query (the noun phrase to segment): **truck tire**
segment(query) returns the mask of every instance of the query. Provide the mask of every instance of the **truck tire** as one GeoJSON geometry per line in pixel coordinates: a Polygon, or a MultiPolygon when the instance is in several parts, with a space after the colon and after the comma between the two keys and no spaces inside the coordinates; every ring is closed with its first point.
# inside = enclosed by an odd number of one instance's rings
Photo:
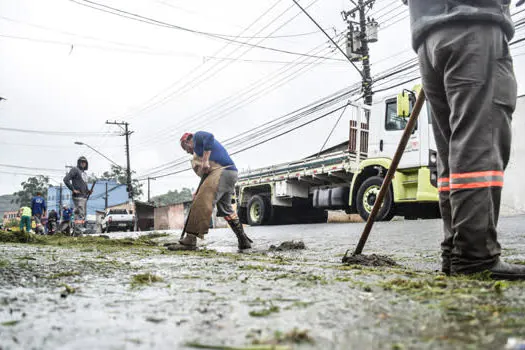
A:
{"type": "MultiPolygon", "coordinates": [[[[358,191],[356,201],[356,207],[359,214],[366,222],[371,212],[377,196],[383,182],[383,177],[375,176],[369,178],[362,183],[358,191]]],[[[390,221],[395,215],[392,197],[393,197],[391,187],[383,200],[383,204],[376,217],[376,221],[390,221]]]]}
{"type": "Polygon", "coordinates": [[[255,195],[248,201],[247,212],[247,223],[252,226],[257,226],[262,225],[267,223],[271,215],[271,206],[267,197],[259,195],[255,195]]]}

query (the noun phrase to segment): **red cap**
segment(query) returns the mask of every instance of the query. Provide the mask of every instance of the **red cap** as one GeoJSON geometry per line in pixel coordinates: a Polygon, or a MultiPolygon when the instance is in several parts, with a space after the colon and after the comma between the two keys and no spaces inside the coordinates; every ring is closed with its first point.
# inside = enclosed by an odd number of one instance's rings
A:
{"type": "Polygon", "coordinates": [[[188,140],[188,138],[192,137],[194,135],[191,133],[184,133],[180,139],[180,141],[181,143],[188,140]]]}

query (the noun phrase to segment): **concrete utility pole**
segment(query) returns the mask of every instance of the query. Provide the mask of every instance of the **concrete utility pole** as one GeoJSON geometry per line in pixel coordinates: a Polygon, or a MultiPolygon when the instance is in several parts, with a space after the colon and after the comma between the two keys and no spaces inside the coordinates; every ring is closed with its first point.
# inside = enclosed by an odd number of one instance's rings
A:
{"type": "Polygon", "coordinates": [[[147,178],[148,184],[148,203],[152,202],[151,201],[150,194],[150,180],[156,180],[156,178],[153,178],[149,177],[147,178]]]}
{"type": "Polygon", "coordinates": [[[133,132],[134,131],[129,131],[129,123],[127,122],[119,122],[115,121],[111,122],[106,120],[106,124],[117,125],[122,128],[122,126],[124,126],[123,130],[123,134],[120,136],[125,136],[126,138],[126,147],[127,167],[126,171],[127,177],[127,185],[128,197],[132,202],[133,200],[133,193],[131,175],[130,160],[129,137],[133,132]]]}
{"type": "Polygon", "coordinates": [[[366,18],[366,12],[373,7],[375,0],[358,0],[358,3],[351,1],[355,6],[352,10],[342,12],[343,19],[348,23],[347,44],[347,55],[354,61],[361,61],[363,66],[362,75],[362,88],[365,104],[372,105],[372,80],[370,66],[370,59],[368,42],[377,42],[378,23],[372,18],[366,18]],[[357,13],[359,17],[359,21],[353,21],[357,13]]]}

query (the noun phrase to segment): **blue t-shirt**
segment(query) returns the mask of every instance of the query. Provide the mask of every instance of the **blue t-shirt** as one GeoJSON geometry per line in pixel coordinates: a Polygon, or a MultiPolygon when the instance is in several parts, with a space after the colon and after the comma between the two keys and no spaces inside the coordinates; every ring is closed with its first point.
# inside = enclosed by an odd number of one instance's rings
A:
{"type": "Polygon", "coordinates": [[[33,215],[41,215],[46,209],[46,204],[44,198],[40,196],[34,196],[31,202],[31,207],[33,215]]]}
{"type": "Polygon", "coordinates": [[[214,162],[222,166],[231,166],[225,169],[229,170],[233,170],[238,171],[233,161],[224,147],[214,138],[213,134],[203,131],[199,131],[194,134],[193,138],[194,152],[196,154],[200,157],[202,157],[205,151],[211,151],[211,154],[209,160],[214,162]]]}
{"type": "Polygon", "coordinates": [[[65,221],[70,221],[71,219],[72,213],[72,209],[71,209],[67,208],[69,209],[64,209],[62,212],[62,220],[65,221]]]}

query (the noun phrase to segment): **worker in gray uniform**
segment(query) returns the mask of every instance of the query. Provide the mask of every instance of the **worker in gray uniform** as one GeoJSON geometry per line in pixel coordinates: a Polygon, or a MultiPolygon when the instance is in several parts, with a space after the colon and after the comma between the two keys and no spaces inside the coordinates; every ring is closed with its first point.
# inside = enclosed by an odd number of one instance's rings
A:
{"type": "MultiPolygon", "coordinates": [[[[423,87],[431,108],[434,134],[438,150],[439,194],[445,234],[442,246],[442,271],[448,274],[469,274],[488,270],[495,279],[525,279],[525,267],[500,261],[501,246],[498,242],[497,229],[504,172],[509,160],[511,141],[511,121],[517,98],[517,86],[508,44],[514,34],[514,26],[510,16],[510,0],[408,0],[411,21],[412,47],[418,54],[423,87]]],[[[522,5],[525,0],[521,0],[517,5],[522,5]]]]}

